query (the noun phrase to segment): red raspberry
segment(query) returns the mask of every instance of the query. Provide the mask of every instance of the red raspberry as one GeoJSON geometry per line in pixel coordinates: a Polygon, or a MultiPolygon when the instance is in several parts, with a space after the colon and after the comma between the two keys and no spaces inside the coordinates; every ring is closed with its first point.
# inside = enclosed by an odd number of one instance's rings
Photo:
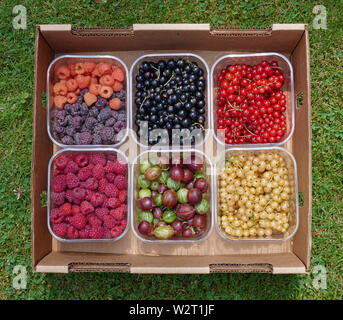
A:
{"type": "Polygon", "coordinates": [[[100,219],[103,220],[105,216],[109,214],[109,210],[106,208],[97,208],[95,211],[96,216],[100,219]]]}
{"type": "Polygon", "coordinates": [[[111,161],[107,161],[107,163],[105,167],[104,168],[105,172],[108,173],[114,173],[115,167],[115,162],[111,161]]]}
{"type": "Polygon", "coordinates": [[[73,239],[77,239],[79,237],[79,233],[77,229],[73,226],[69,226],[67,229],[67,234],[68,238],[73,239]]]}
{"type": "Polygon", "coordinates": [[[83,214],[79,213],[75,215],[71,218],[71,223],[75,228],[79,229],[83,229],[86,225],[87,220],[86,218],[83,214]]]}
{"type": "Polygon", "coordinates": [[[106,227],[110,229],[114,227],[116,224],[116,220],[110,215],[108,214],[103,217],[104,225],[106,227]]]}
{"type": "Polygon", "coordinates": [[[78,173],[78,177],[80,181],[84,181],[91,177],[92,175],[92,169],[90,169],[90,166],[86,166],[88,167],[81,168],[79,172],[78,173]]]}
{"type": "Polygon", "coordinates": [[[108,183],[106,186],[105,190],[105,194],[109,197],[118,197],[119,190],[118,189],[114,184],[108,183]]]}
{"type": "Polygon", "coordinates": [[[114,168],[113,170],[115,174],[120,175],[125,175],[126,173],[127,168],[127,164],[123,162],[125,161],[124,160],[117,160],[115,163],[114,168]]]}
{"type": "Polygon", "coordinates": [[[93,177],[97,179],[98,180],[102,179],[103,177],[104,179],[105,174],[104,167],[100,164],[99,163],[95,165],[92,171],[93,175],[93,177]]]}
{"type": "Polygon", "coordinates": [[[96,226],[91,228],[89,234],[90,238],[95,239],[101,239],[103,237],[104,233],[104,228],[100,226],[96,226]]]}
{"type": "Polygon", "coordinates": [[[80,210],[82,214],[86,214],[85,215],[90,213],[94,211],[94,208],[90,202],[86,201],[82,201],[80,206],[80,210]]]}
{"type": "Polygon", "coordinates": [[[125,218],[125,214],[121,207],[114,209],[110,210],[110,215],[112,215],[115,220],[120,221],[124,219],[125,218]]]}
{"type": "Polygon", "coordinates": [[[111,230],[105,227],[104,229],[104,233],[103,238],[106,239],[111,239],[112,237],[111,230]]]}
{"type": "Polygon", "coordinates": [[[64,219],[64,214],[59,208],[55,208],[51,210],[50,215],[50,221],[54,223],[62,223],[64,219]]]}
{"type": "Polygon", "coordinates": [[[74,160],[74,156],[71,154],[70,153],[67,157],[68,161],[73,161],[74,160]]]}
{"type": "Polygon", "coordinates": [[[121,201],[117,198],[109,198],[108,201],[108,206],[114,209],[120,206],[121,205],[121,201]]]}
{"type": "Polygon", "coordinates": [[[119,193],[118,198],[121,203],[125,203],[127,196],[127,191],[125,190],[120,190],[119,193]]]}
{"type": "Polygon", "coordinates": [[[87,239],[89,238],[89,234],[90,228],[84,228],[86,229],[79,230],[79,237],[82,239],[87,239]]]}
{"type": "Polygon", "coordinates": [[[91,202],[94,207],[98,207],[102,205],[104,200],[104,196],[102,194],[95,192],[92,196],[90,202],[91,200],[91,202]]]}
{"type": "Polygon", "coordinates": [[[72,205],[72,215],[73,215],[77,214],[81,212],[80,207],[81,206],[76,205],[72,205]]]}
{"type": "Polygon", "coordinates": [[[59,206],[63,204],[65,201],[65,192],[55,193],[57,192],[52,192],[51,194],[51,198],[53,203],[55,206],[59,206]]]}
{"type": "Polygon", "coordinates": [[[121,208],[124,213],[127,213],[127,205],[125,204],[121,204],[120,208],[121,208]]]}
{"type": "Polygon", "coordinates": [[[74,201],[73,190],[67,190],[65,193],[65,198],[71,203],[75,202],[74,201]]]}
{"type": "Polygon", "coordinates": [[[117,160],[117,156],[113,154],[107,156],[107,160],[110,161],[115,162],[117,160]]]}
{"type": "Polygon", "coordinates": [[[95,191],[91,190],[86,190],[85,200],[90,201],[91,201],[92,196],[94,195],[95,191]]]}
{"type": "Polygon", "coordinates": [[[64,237],[66,235],[67,231],[67,225],[64,223],[54,223],[52,227],[52,230],[55,235],[59,237],[64,237]]]}
{"type": "Polygon", "coordinates": [[[106,159],[104,155],[105,154],[93,154],[89,156],[90,160],[90,163],[95,164],[93,165],[100,164],[103,166],[107,165],[106,164],[106,159]]]}
{"type": "Polygon", "coordinates": [[[122,175],[117,175],[115,179],[114,184],[119,190],[126,189],[127,187],[127,182],[126,178],[122,175]]]}
{"type": "Polygon", "coordinates": [[[78,186],[80,182],[78,178],[75,174],[71,173],[68,173],[66,176],[66,180],[68,188],[71,189],[72,189],[78,186]]]}
{"type": "Polygon", "coordinates": [[[109,208],[109,202],[107,201],[110,199],[105,196],[104,197],[104,201],[102,205],[103,208],[109,208]]]}
{"type": "Polygon", "coordinates": [[[115,179],[116,175],[113,173],[107,173],[106,176],[106,180],[107,178],[108,182],[113,183],[115,179]]]}
{"type": "Polygon", "coordinates": [[[58,169],[54,170],[54,177],[57,177],[59,175],[64,174],[64,170],[61,170],[58,169]]]}
{"type": "Polygon", "coordinates": [[[63,170],[66,166],[68,162],[68,161],[67,157],[66,157],[62,155],[58,156],[55,160],[55,165],[58,169],[63,170]]]}
{"type": "Polygon", "coordinates": [[[107,187],[108,181],[104,178],[100,180],[99,179],[98,187],[98,191],[101,193],[105,193],[106,185],[107,187]]]}
{"type": "Polygon", "coordinates": [[[102,220],[100,219],[96,216],[92,214],[88,216],[88,222],[91,227],[100,226],[102,226],[102,220]]]}
{"type": "Polygon", "coordinates": [[[79,154],[75,156],[75,161],[79,167],[86,167],[84,166],[88,165],[89,161],[88,157],[84,154],[79,154]]]}
{"type": "Polygon", "coordinates": [[[60,175],[56,177],[52,180],[51,186],[54,192],[58,192],[56,193],[62,192],[64,191],[67,185],[66,180],[66,176],[64,175],[60,175]]]}
{"type": "Polygon", "coordinates": [[[86,190],[80,187],[76,187],[76,188],[72,190],[72,195],[73,201],[74,203],[76,199],[76,202],[80,202],[80,201],[84,200],[86,194],[86,190]]]}
{"type": "Polygon", "coordinates": [[[113,238],[116,238],[121,235],[123,231],[122,230],[119,226],[115,226],[115,227],[111,229],[111,234],[113,238]]]}
{"type": "Polygon", "coordinates": [[[121,220],[121,226],[122,230],[125,230],[127,226],[127,221],[128,220],[125,219],[121,220]]]}
{"type": "Polygon", "coordinates": [[[77,173],[79,169],[78,165],[73,161],[69,161],[67,165],[64,170],[64,172],[65,174],[70,173],[77,173]]]}
{"type": "Polygon", "coordinates": [[[64,203],[63,205],[58,208],[63,212],[65,216],[70,216],[72,212],[72,207],[70,203],[64,203]]]}
{"type": "Polygon", "coordinates": [[[84,183],[83,181],[82,185],[85,189],[92,190],[96,190],[98,187],[98,183],[96,179],[94,178],[88,178],[84,183]]]}

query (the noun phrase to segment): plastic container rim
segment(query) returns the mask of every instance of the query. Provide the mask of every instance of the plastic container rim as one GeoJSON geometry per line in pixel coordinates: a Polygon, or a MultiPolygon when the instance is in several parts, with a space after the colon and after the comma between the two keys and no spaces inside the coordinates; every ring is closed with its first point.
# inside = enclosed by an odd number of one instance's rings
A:
{"type": "Polygon", "coordinates": [[[123,233],[119,237],[111,239],[65,239],[60,237],[56,235],[51,228],[50,223],[50,209],[51,203],[50,199],[51,193],[51,173],[52,165],[57,156],[65,152],[79,152],[77,153],[86,152],[115,152],[121,155],[127,163],[128,167],[127,175],[128,173],[128,181],[130,181],[129,161],[125,154],[121,150],[108,147],[106,148],[65,148],[60,150],[53,154],[49,161],[48,168],[48,177],[47,200],[47,223],[50,234],[57,240],[61,242],[70,243],[79,242],[114,242],[123,238],[128,231],[130,222],[130,213],[129,215],[130,210],[131,202],[127,201],[128,208],[127,217],[127,225],[123,233]]]}
{"type": "MultiPolygon", "coordinates": [[[[211,69],[211,100],[212,114],[215,110],[215,105],[213,100],[214,96],[214,86],[213,82],[214,70],[218,63],[227,58],[246,57],[254,57],[273,56],[271,55],[277,56],[285,60],[288,65],[290,69],[291,87],[290,85],[291,97],[291,119],[292,125],[289,133],[285,140],[280,142],[272,143],[248,144],[249,143],[239,144],[238,145],[243,146],[247,148],[276,146],[281,146],[288,142],[291,138],[294,132],[295,127],[294,93],[294,77],[293,68],[288,58],[282,54],[275,52],[266,52],[264,53],[237,54],[229,54],[221,57],[216,60],[213,65],[211,69]]],[[[212,122],[211,126],[212,134],[217,142],[222,145],[226,147],[232,147],[237,146],[237,144],[227,144],[219,139],[217,136],[216,130],[214,122],[214,116],[212,116],[212,122]]]]}
{"type": "Polygon", "coordinates": [[[55,144],[62,148],[70,148],[68,147],[77,148],[87,148],[92,147],[96,148],[109,147],[115,148],[119,146],[124,143],[128,136],[130,128],[129,123],[129,95],[130,89],[129,72],[127,67],[125,63],[119,58],[115,56],[109,55],[62,55],[62,56],[55,58],[50,64],[47,71],[47,79],[46,98],[47,106],[46,104],[47,112],[47,130],[49,137],[52,141],[55,144]],[[64,59],[64,58],[89,59],[89,58],[94,59],[109,59],[116,60],[121,63],[125,70],[126,74],[126,112],[127,120],[125,134],[121,140],[117,143],[112,145],[66,145],[59,142],[55,139],[51,133],[50,120],[50,93],[49,95],[50,89],[50,72],[53,65],[58,61],[64,59]]]}
{"type": "MultiPolygon", "coordinates": [[[[215,224],[217,232],[223,239],[230,241],[240,241],[244,242],[249,241],[247,242],[255,241],[259,242],[264,241],[285,241],[291,239],[296,233],[298,229],[299,225],[299,208],[298,187],[298,183],[297,166],[296,161],[293,155],[289,151],[284,148],[277,146],[267,146],[265,147],[256,147],[246,148],[242,147],[230,148],[225,149],[224,153],[222,153],[222,156],[225,156],[227,152],[236,151],[246,151],[250,152],[255,151],[267,151],[278,150],[285,153],[289,156],[293,163],[294,169],[295,192],[296,208],[296,224],[294,229],[292,233],[288,236],[284,238],[277,239],[269,238],[251,238],[239,239],[231,238],[227,236],[219,229],[218,222],[218,217],[217,210],[218,206],[217,204],[218,200],[217,195],[217,180],[215,177],[214,180],[216,193],[216,197],[214,205],[216,214],[215,219],[215,224]]],[[[220,160],[217,160],[214,165],[214,175],[216,178],[217,169],[217,165],[220,160]]]]}
{"type": "Polygon", "coordinates": [[[131,220],[131,228],[135,236],[140,240],[146,243],[153,243],[174,244],[178,243],[182,244],[191,243],[197,243],[201,242],[205,240],[212,234],[214,227],[214,219],[215,215],[214,210],[214,198],[213,169],[213,165],[211,161],[205,153],[199,150],[195,149],[174,149],[150,150],[150,149],[144,151],[137,155],[133,162],[131,166],[131,178],[130,182],[131,186],[130,190],[130,194],[131,202],[130,200],[131,220]],[[146,239],[141,236],[136,232],[134,224],[134,217],[135,213],[134,208],[134,170],[135,166],[140,158],[145,154],[154,152],[155,153],[162,153],[196,153],[200,154],[205,157],[208,164],[210,168],[210,174],[211,192],[210,198],[211,200],[211,207],[210,205],[211,213],[209,216],[211,219],[211,224],[208,233],[203,237],[198,239],[180,240],[154,240],[146,239]]]}
{"type": "MultiPolygon", "coordinates": [[[[146,54],[139,57],[134,61],[130,69],[130,84],[131,92],[129,100],[130,110],[131,115],[130,118],[130,129],[131,135],[133,139],[140,147],[145,148],[150,148],[154,146],[152,146],[143,144],[139,142],[133,129],[133,98],[132,100],[133,92],[133,72],[134,68],[139,61],[145,58],[153,57],[157,57],[190,56],[194,57],[200,60],[204,65],[206,69],[207,75],[206,84],[207,82],[207,111],[208,127],[205,133],[204,139],[200,143],[196,144],[192,147],[196,148],[201,146],[205,143],[209,136],[209,132],[211,129],[212,118],[211,113],[211,91],[211,83],[209,78],[210,76],[210,70],[208,65],[206,61],[200,56],[196,54],[190,53],[181,53],[162,53],[146,54]]],[[[171,145],[167,145],[163,146],[158,147],[166,150],[171,148],[171,145]]]]}

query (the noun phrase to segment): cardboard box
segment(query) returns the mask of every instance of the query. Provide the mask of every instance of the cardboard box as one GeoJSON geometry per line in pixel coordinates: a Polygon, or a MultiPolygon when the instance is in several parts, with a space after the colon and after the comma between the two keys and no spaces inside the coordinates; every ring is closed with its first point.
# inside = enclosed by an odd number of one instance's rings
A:
{"type": "MultiPolygon", "coordinates": [[[[305,24],[275,24],[269,28],[211,28],[208,24],[182,25],[146,25],[135,25],[130,28],[103,28],[99,29],[75,28],[70,25],[41,25],[36,28],[35,87],[32,166],[32,259],[33,269],[37,272],[84,272],[95,271],[141,273],[205,273],[228,272],[267,272],[276,274],[287,273],[305,273],[309,269],[311,244],[311,147],[309,53],[308,30],[305,24]],[[300,214],[299,228],[294,238],[280,243],[268,242],[250,243],[231,242],[223,240],[214,229],[207,241],[186,245],[164,244],[156,245],[143,243],[134,236],[131,230],[120,240],[114,243],[59,243],[48,232],[46,207],[41,207],[40,202],[41,193],[47,190],[47,170],[49,159],[57,149],[49,139],[46,126],[46,108],[42,103],[42,94],[46,89],[46,72],[50,63],[55,57],[65,54],[110,54],[121,58],[129,69],[136,57],[153,52],[189,52],[198,54],[206,60],[210,68],[218,57],[229,53],[248,52],[278,52],[287,56],[293,64],[295,96],[303,93],[302,106],[297,107],[295,113],[295,130],[292,138],[284,147],[291,151],[296,158],[298,169],[299,191],[303,196],[300,214]]],[[[134,145],[131,137],[119,148],[125,152],[131,148],[129,157],[131,161],[140,150],[134,145]]],[[[206,150],[214,144],[211,134],[205,145],[206,150]]]]}

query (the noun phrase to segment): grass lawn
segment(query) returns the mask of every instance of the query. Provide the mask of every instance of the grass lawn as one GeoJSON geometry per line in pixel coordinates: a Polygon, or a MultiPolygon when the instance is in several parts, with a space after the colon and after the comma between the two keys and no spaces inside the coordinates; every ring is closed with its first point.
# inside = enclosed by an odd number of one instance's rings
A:
{"type": "Polygon", "coordinates": [[[291,1],[273,0],[265,1],[243,0],[236,4],[232,1],[172,1],[152,0],[102,1],[98,4],[94,1],[17,1],[3,0],[0,9],[0,214],[0,299],[157,299],[161,298],[192,299],[341,299],[343,294],[343,235],[343,166],[343,113],[342,109],[343,83],[343,22],[342,17],[343,1],[291,1]],[[34,64],[35,25],[46,23],[71,23],[76,26],[94,27],[129,26],[135,23],[209,23],[213,26],[269,26],[273,23],[309,23],[311,66],[313,155],[313,220],[312,225],[313,243],[310,275],[228,274],[196,275],[149,275],[109,274],[33,274],[31,267],[31,234],[30,190],[34,64]],[[15,290],[12,286],[14,265],[25,265],[28,273],[27,290],[15,290]],[[12,26],[14,4],[24,5],[27,10],[27,30],[15,30],[12,26]],[[313,7],[318,4],[325,5],[327,12],[327,30],[313,28],[313,7]],[[314,276],[313,269],[315,265],[324,265],[327,271],[327,289],[315,289],[312,282],[314,276]]]}

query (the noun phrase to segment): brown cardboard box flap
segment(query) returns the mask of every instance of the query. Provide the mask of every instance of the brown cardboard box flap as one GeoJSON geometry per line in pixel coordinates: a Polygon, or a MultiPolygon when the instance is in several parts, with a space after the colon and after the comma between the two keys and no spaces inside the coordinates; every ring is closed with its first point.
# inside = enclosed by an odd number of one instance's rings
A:
{"type": "Polygon", "coordinates": [[[52,252],[42,259],[36,267],[36,272],[56,272],[60,273],[75,272],[97,272],[102,271],[119,272],[142,273],[218,273],[222,272],[226,273],[239,272],[259,272],[279,274],[288,273],[305,273],[305,266],[293,253],[275,254],[266,254],[218,256],[192,256],[187,258],[180,256],[158,256],[136,255],[121,255],[107,254],[64,252],[52,252]]]}

